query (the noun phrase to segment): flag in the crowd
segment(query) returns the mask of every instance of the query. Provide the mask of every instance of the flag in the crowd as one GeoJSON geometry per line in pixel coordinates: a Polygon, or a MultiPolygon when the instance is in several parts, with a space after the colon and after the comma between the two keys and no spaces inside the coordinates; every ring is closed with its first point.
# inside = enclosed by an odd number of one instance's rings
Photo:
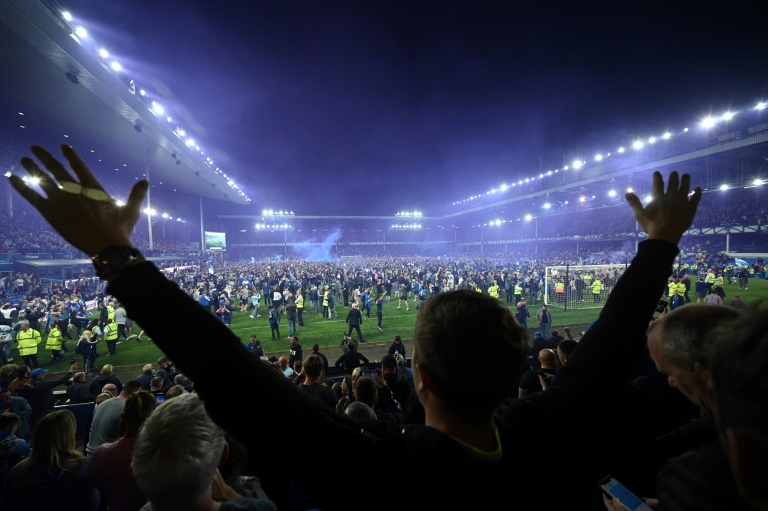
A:
{"type": "Polygon", "coordinates": [[[747,262],[743,259],[737,258],[735,258],[735,264],[739,266],[749,266],[747,262]]]}
{"type": "Polygon", "coordinates": [[[209,274],[213,275],[215,272],[214,265],[211,263],[209,263],[209,271],[208,269],[209,274]]]}

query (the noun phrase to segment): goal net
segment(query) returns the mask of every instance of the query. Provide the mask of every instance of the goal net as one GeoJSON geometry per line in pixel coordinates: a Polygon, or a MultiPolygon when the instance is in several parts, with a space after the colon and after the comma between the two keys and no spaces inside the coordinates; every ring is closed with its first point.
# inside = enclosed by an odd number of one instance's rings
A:
{"type": "Polygon", "coordinates": [[[559,308],[564,310],[581,309],[601,309],[608,295],[628,265],[622,264],[604,264],[600,265],[547,266],[543,291],[544,303],[550,308],[559,308]]]}

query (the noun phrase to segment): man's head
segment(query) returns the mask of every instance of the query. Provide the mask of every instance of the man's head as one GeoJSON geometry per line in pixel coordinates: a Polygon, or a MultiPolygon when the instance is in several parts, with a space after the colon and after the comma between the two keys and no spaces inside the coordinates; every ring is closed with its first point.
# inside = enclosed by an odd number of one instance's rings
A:
{"type": "Polygon", "coordinates": [[[702,363],[710,375],[717,407],[716,417],[720,433],[725,443],[733,474],[740,492],[756,510],[768,510],[768,488],[765,484],[765,475],[768,471],[768,409],[765,405],[765,397],[768,392],[768,301],[763,299],[750,306],[745,314],[729,322],[723,323],[711,331],[702,363]]]}
{"type": "Polygon", "coordinates": [[[5,387],[7,388],[4,388],[0,389],[0,404],[4,405],[4,406],[8,404],[9,403],[12,396],[9,388],[5,387]]]}
{"type": "Polygon", "coordinates": [[[312,354],[305,358],[303,362],[303,369],[306,376],[311,379],[319,379],[322,375],[324,368],[324,363],[321,357],[317,355],[312,354]]]}
{"type": "Polygon", "coordinates": [[[397,369],[397,361],[395,356],[387,354],[383,356],[381,361],[382,367],[382,373],[396,373],[397,369]]]}
{"type": "Polygon", "coordinates": [[[137,392],[142,389],[141,382],[138,380],[134,379],[129,381],[124,385],[120,395],[121,397],[125,398],[137,392]]]}
{"type": "Polygon", "coordinates": [[[659,371],[666,374],[669,386],[679,389],[691,402],[712,412],[713,402],[711,393],[708,387],[708,376],[701,365],[701,357],[709,339],[707,335],[711,330],[724,322],[739,318],[743,313],[728,307],[713,307],[702,304],[689,304],[661,317],[650,325],[648,333],[648,347],[651,357],[659,371]]]}
{"type": "Polygon", "coordinates": [[[102,391],[103,392],[109,393],[113,397],[117,396],[118,393],[116,385],[113,383],[108,383],[103,386],[102,391]]]}
{"type": "Polygon", "coordinates": [[[290,340],[290,343],[292,347],[295,347],[298,343],[298,337],[296,336],[292,336],[290,340]]]}
{"type": "Polygon", "coordinates": [[[77,372],[79,373],[75,373],[73,377],[73,381],[79,383],[84,383],[86,380],[86,374],[83,372],[77,372]]]}
{"type": "Polygon", "coordinates": [[[284,371],[288,366],[289,362],[288,357],[284,356],[280,356],[282,357],[279,357],[277,362],[284,371]]]}
{"type": "Polygon", "coordinates": [[[169,366],[173,365],[172,364],[171,360],[167,357],[163,356],[157,360],[157,366],[161,369],[167,370],[169,366]]]}
{"type": "Polygon", "coordinates": [[[150,382],[150,391],[156,392],[161,390],[163,386],[164,380],[164,378],[159,376],[154,376],[150,382]]]}
{"type": "Polygon", "coordinates": [[[555,351],[548,348],[546,348],[539,351],[538,355],[538,359],[541,364],[541,367],[551,369],[556,367],[557,361],[557,357],[555,351]]]}
{"type": "Polygon", "coordinates": [[[427,301],[417,317],[414,333],[413,373],[419,397],[425,407],[428,420],[430,402],[424,402],[434,396],[436,404],[471,421],[482,421],[488,418],[500,402],[516,388],[519,381],[520,371],[525,364],[529,347],[527,330],[519,324],[505,304],[495,298],[469,290],[459,290],[437,294],[427,301]],[[484,347],[510,368],[512,372],[502,371],[487,373],[484,378],[475,378],[468,381],[458,376],[465,370],[464,357],[456,356],[466,349],[466,339],[473,338],[481,325],[484,347]]]}
{"type": "Polygon", "coordinates": [[[154,374],[154,370],[152,364],[145,364],[142,369],[144,374],[154,374]]]}
{"type": "Polygon", "coordinates": [[[225,460],[228,453],[223,431],[208,416],[203,403],[196,394],[187,393],[165,402],[146,420],[138,436],[134,449],[132,466],[137,484],[154,509],[195,509],[210,496],[211,487],[218,465],[225,460]],[[172,467],[168,465],[168,460],[173,460],[172,467]]]}
{"type": "Polygon", "coordinates": [[[30,378],[34,380],[42,380],[44,379],[44,375],[50,371],[48,369],[38,368],[37,368],[32,370],[30,374],[30,378]]]}
{"type": "Polygon", "coordinates": [[[353,391],[356,401],[364,403],[373,409],[378,399],[378,385],[375,379],[370,376],[361,376],[354,381],[353,387],[353,391]]]}
{"type": "Polygon", "coordinates": [[[320,346],[319,348],[319,344],[316,343],[312,345],[313,352],[319,352],[320,346]]]}

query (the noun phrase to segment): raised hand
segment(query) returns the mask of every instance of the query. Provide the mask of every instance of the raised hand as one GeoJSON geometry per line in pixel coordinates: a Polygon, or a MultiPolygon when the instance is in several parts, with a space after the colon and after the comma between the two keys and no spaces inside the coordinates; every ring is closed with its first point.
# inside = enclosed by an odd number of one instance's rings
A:
{"type": "Polygon", "coordinates": [[[690,197],[690,176],[684,173],[681,179],[676,171],[670,173],[666,193],[664,189],[664,180],[659,171],[653,173],[653,182],[651,195],[652,199],[644,208],[639,198],[631,191],[624,196],[632,209],[635,217],[641,228],[648,233],[648,239],[660,239],[677,244],[693,220],[702,193],[700,188],[696,187],[690,197]]]}
{"type": "Polygon", "coordinates": [[[43,164],[48,172],[43,171],[33,159],[27,157],[21,158],[21,164],[38,183],[45,196],[32,189],[18,176],[12,174],[9,178],[10,184],[39,211],[52,227],[67,241],[90,257],[96,254],[103,248],[113,245],[131,245],[130,236],[140,215],[140,207],[146,195],[149,184],[142,179],[132,189],[126,205],[120,207],[106,192],[74,149],[67,145],[62,145],[61,150],[75,174],[76,178],[56,159],[42,147],[32,146],[32,152],[43,164]]]}

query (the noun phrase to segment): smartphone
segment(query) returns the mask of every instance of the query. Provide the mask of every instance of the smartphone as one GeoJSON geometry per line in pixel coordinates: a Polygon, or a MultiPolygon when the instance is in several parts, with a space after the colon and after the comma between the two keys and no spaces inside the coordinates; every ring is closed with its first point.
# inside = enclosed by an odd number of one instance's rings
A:
{"type": "Polygon", "coordinates": [[[668,302],[664,300],[660,300],[655,310],[660,313],[663,313],[665,310],[668,304],[668,302]]]}
{"type": "Polygon", "coordinates": [[[607,476],[597,484],[603,493],[612,499],[616,498],[627,508],[631,511],[653,511],[651,507],[646,504],[643,500],[634,494],[627,488],[617,480],[611,476],[607,476]]]}
{"type": "Polygon", "coordinates": [[[164,402],[165,398],[164,393],[157,392],[156,399],[158,403],[160,403],[164,402]]]}

